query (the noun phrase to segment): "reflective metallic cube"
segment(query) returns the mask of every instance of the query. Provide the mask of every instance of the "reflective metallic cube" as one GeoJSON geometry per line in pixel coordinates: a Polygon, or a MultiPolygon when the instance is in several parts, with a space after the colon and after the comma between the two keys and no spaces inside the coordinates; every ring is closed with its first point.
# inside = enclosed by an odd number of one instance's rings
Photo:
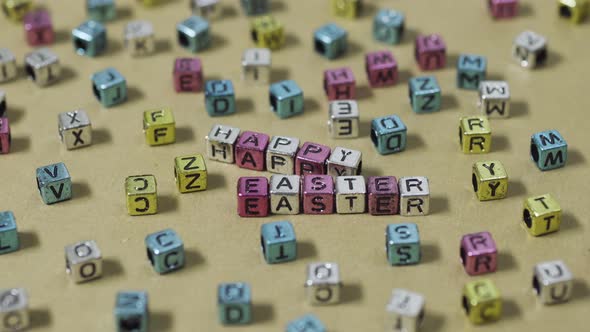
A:
{"type": "Polygon", "coordinates": [[[328,127],[331,138],[354,138],[358,137],[360,130],[360,114],[357,102],[353,100],[339,100],[330,102],[329,107],[329,116],[328,127]]]}
{"type": "Polygon", "coordinates": [[[97,21],[89,20],[72,30],[72,39],[76,52],[80,55],[93,57],[105,52],[107,45],[107,32],[104,25],[97,21]]]}
{"type": "Polygon", "coordinates": [[[237,209],[239,217],[266,217],[269,213],[269,196],[268,181],[266,177],[241,177],[238,179],[237,190],[237,199],[238,205],[237,209]]]}
{"type": "Polygon", "coordinates": [[[560,228],[562,217],[562,213],[561,206],[553,196],[549,194],[545,194],[543,195],[531,197],[525,200],[523,211],[523,226],[532,236],[539,236],[558,231],[560,228]]]}
{"type": "Polygon", "coordinates": [[[334,176],[351,176],[360,175],[362,170],[362,153],[359,151],[340,147],[336,147],[333,151],[329,158],[327,162],[327,174],[334,176]]]}
{"type": "Polygon", "coordinates": [[[541,171],[550,170],[562,167],[566,165],[568,154],[568,146],[566,141],[560,133],[556,130],[548,130],[533,134],[531,138],[530,152],[532,161],[533,161],[541,171]]]}
{"type": "Polygon", "coordinates": [[[569,269],[562,260],[557,260],[540,263],[534,266],[532,285],[534,293],[537,295],[541,303],[546,304],[556,304],[565,302],[569,300],[573,291],[573,276],[569,269]]]}
{"type": "Polygon", "coordinates": [[[187,155],[176,157],[174,164],[174,173],[177,186],[180,192],[183,193],[202,191],[207,189],[208,179],[208,173],[204,157],[200,154],[194,154],[190,155],[187,155]]]}
{"type": "Polygon", "coordinates": [[[68,150],[75,149],[82,147],[88,146],[92,144],[92,129],[90,120],[87,114],[84,110],[76,110],[69,112],[58,113],[58,129],[61,141],[63,142],[68,150]]]}
{"type": "Polygon", "coordinates": [[[390,9],[380,9],[375,15],[373,21],[373,36],[375,40],[392,45],[399,44],[403,37],[405,29],[405,15],[398,11],[390,9]]]}
{"type": "Polygon", "coordinates": [[[416,176],[414,177],[401,177],[398,182],[399,186],[400,200],[400,214],[403,216],[429,215],[430,197],[429,181],[426,177],[416,176]]]}
{"type": "Polygon", "coordinates": [[[37,186],[40,192],[41,197],[46,204],[52,204],[63,201],[69,200],[72,196],[72,183],[70,175],[64,163],[60,163],[44,166],[37,168],[36,173],[37,186]]]}
{"type": "Polygon", "coordinates": [[[501,295],[494,283],[488,279],[479,279],[481,280],[472,281],[466,284],[463,289],[462,302],[463,309],[469,320],[474,324],[481,324],[495,321],[500,319],[502,314],[502,300],[501,295]]]}
{"type": "Polygon", "coordinates": [[[30,319],[28,297],[26,290],[22,288],[13,288],[11,289],[4,289],[0,290],[0,330],[8,332],[25,330],[30,326],[30,319]]]}
{"type": "Polygon", "coordinates": [[[156,178],[152,175],[138,175],[134,176],[130,176],[125,179],[125,183],[126,203],[128,214],[134,216],[156,214],[158,210],[157,187],[156,178]]]}
{"type": "Polygon", "coordinates": [[[415,77],[410,79],[409,84],[409,90],[410,104],[414,113],[427,113],[440,111],[442,102],[441,89],[436,77],[432,76],[422,76],[420,77],[415,77]]]}
{"type": "Polygon", "coordinates": [[[242,66],[242,77],[244,81],[249,82],[263,84],[269,84],[271,77],[271,51],[266,48],[251,48],[245,50],[242,56],[241,64],[242,66]]]}
{"type": "Polygon", "coordinates": [[[9,81],[15,78],[18,74],[18,72],[16,64],[16,60],[12,52],[8,49],[4,48],[0,48],[0,83],[3,82],[9,81]]]}
{"type": "Polygon", "coordinates": [[[227,163],[234,163],[235,161],[234,154],[235,146],[240,134],[240,129],[238,128],[220,125],[214,125],[206,137],[207,151],[207,155],[209,159],[227,163]]]}
{"type": "Polygon", "coordinates": [[[413,223],[400,223],[398,224],[389,224],[386,228],[386,253],[388,262],[392,265],[406,265],[419,263],[421,259],[421,251],[419,230],[417,225],[413,223]]]}
{"type": "Polygon", "coordinates": [[[61,68],[58,57],[50,50],[46,48],[41,48],[25,55],[25,70],[29,78],[30,79],[40,86],[45,86],[53,83],[58,80],[61,72],[61,68]]]}
{"type": "Polygon", "coordinates": [[[147,143],[151,146],[155,146],[176,143],[176,125],[173,113],[170,108],[162,108],[159,109],[144,111],[143,116],[143,128],[146,140],[147,143]]]}
{"type": "Polygon", "coordinates": [[[301,202],[300,198],[301,194],[301,187],[300,185],[301,177],[297,175],[272,175],[270,178],[270,209],[272,214],[280,214],[295,215],[300,213],[300,206],[301,202]]]}
{"type": "Polygon", "coordinates": [[[482,201],[492,200],[505,198],[507,194],[508,184],[508,176],[503,164],[499,161],[486,161],[482,162],[477,162],[473,164],[472,181],[473,189],[478,199],[482,201]]]}
{"type": "Polygon", "coordinates": [[[340,214],[353,214],[364,213],[366,210],[366,184],[363,176],[337,176],[335,179],[336,213],[340,214]]]}
{"type": "Polygon", "coordinates": [[[236,163],[238,167],[248,169],[262,171],[266,169],[265,160],[265,155],[270,139],[268,135],[250,131],[245,131],[241,133],[235,147],[235,153],[236,163]]]}
{"type": "Polygon", "coordinates": [[[342,285],[340,277],[340,273],[338,264],[329,262],[323,262],[321,263],[312,263],[307,266],[307,277],[305,285],[306,289],[306,295],[309,303],[313,305],[337,304],[340,300],[342,285]]]}
{"type": "Polygon", "coordinates": [[[348,47],[348,41],[347,43],[348,34],[346,30],[333,23],[329,23],[317,29],[314,33],[314,49],[317,53],[326,58],[331,60],[341,56],[345,53],[348,47]]]}
{"type": "Polygon", "coordinates": [[[273,136],[268,146],[266,153],[266,167],[269,172],[283,174],[294,174],[295,170],[295,160],[299,147],[299,139],[285,136],[273,136]]]}
{"type": "Polygon", "coordinates": [[[379,154],[385,155],[400,152],[406,148],[407,138],[407,127],[397,115],[390,115],[383,117],[373,119],[371,123],[371,132],[370,136],[373,143],[379,154]]]}
{"type": "Polygon", "coordinates": [[[66,273],[77,283],[89,281],[101,277],[103,265],[101,252],[96,242],[91,240],[89,241],[84,241],[72,244],[65,247],[66,273]]]}
{"type": "Polygon", "coordinates": [[[143,20],[139,20],[135,21],[132,21],[127,24],[124,31],[124,42],[127,49],[132,56],[142,56],[151,54],[155,52],[155,38],[153,26],[150,22],[143,20]]]}
{"type": "Polygon", "coordinates": [[[5,254],[19,250],[20,244],[16,221],[16,220],[12,211],[0,211],[0,255],[5,254]]]}
{"type": "Polygon", "coordinates": [[[282,263],[295,260],[297,257],[297,244],[294,227],[289,221],[277,221],[279,222],[266,223],[261,226],[261,245],[262,253],[266,262],[270,264],[282,263]]]}
{"type": "Polygon", "coordinates": [[[122,291],[124,292],[117,292],[114,310],[115,326],[117,332],[126,332],[130,331],[137,332],[147,332],[149,328],[148,293],[143,291],[122,291]]]}
{"type": "Polygon", "coordinates": [[[479,86],[479,93],[478,106],[482,114],[487,116],[490,118],[505,118],[509,117],[510,111],[510,92],[508,83],[501,81],[482,81],[479,86]]]}
{"type": "Polygon", "coordinates": [[[175,231],[171,229],[167,229],[150,234],[145,238],[145,243],[147,250],[147,256],[152,266],[157,273],[162,274],[174,271],[182,268],[185,263],[185,257],[183,241],[175,231]]]}
{"type": "Polygon", "coordinates": [[[238,325],[250,323],[252,319],[252,293],[249,284],[241,282],[236,282],[232,283],[218,284],[217,301],[219,321],[224,325],[238,325]]]}
{"type": "Polygon", "coordinates": [[[424,295],[403,289],[393,289],[390,301],[389,302],[386,307],[386,331],[391,331],[418,332],[425,318],[425,300],[424,295]]]}
{"type": "Polygon", "coordinates": [[[478,233],[467,234],[462,237],[460,248],[460,256],[462,264],[466,272],[470,275],[479,275],[487,273],[495,272],[497,267],[497,246],[490,232],[480,232],[478,233]]]}
{"type": "Polygon", "coordinates": [[[103,106],[110,107],[121,103],[127,100],[127,83],[125,77],[113,68],[108,68],[101,71],[94,73],[91,78],[92,86],[94,95],[103,106]]]}
{"type": "Polygon", "coordinates": [[[526,68],[530,69],[544,65],[547,61],[548,55],[547,39],[543,36],[533,31],[524,31],[514,39],[512,51],[513,57],[520,66],[526,68]]]}
{"type": "Polygon", "coordinates": [[[209,47],[211,41],[210,32],[210,27],[208,21],[198,16],[192,16],[176,25],[177,33],[177,38],[179,45],[193,53],[201,51],[209,47]]]}

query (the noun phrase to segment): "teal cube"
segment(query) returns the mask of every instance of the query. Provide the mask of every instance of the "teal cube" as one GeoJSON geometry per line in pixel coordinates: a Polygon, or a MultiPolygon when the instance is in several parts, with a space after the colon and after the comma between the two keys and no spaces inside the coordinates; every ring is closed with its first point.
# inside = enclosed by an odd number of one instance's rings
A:
{"type": "Polygon", "coordinates": [[[87,14],[90,19],[101,22],[110,21],[115,19],[116,15],[116,8],[114,0],[86,0],[87,7],[87,14]]]}
{"type": "Polygon", "coordinates": [[[371,125],[371,139],[375,147],[380,154],[385,155],[400,152],[405,149],[407,140],[407,127],[397,115],[390,115],[384,117],[373,119],[371,125]]]}
{"type": "Polygon", "coordinates": [[[201,17],[193,15],[187,19],[177,24],[177,38],[179,45],[193,53],[201,51],[209,47],[211,39],[209,22],[201,17]]]}
{"type": "Polygon", "coordinates": [[[93,20],[89,20],[72,30],[72,39],[76,52],[80,55],[93,57],[102,53],[106,50],[107,42],[107,35],[106,28],[100,22],[93,20]]]}
{"type": "Polygon", "coordinates": [[[314,48],[317,53],[329,59],[334,59],[340,56],[346,52],[348,46],[347,41],[347,31],[333,23],[329,23],[316,30],[314,34],[314,48]]]}
{"type": "Polygon", "coordinates": [[[439,111],[441,107],[441,89],[436,78],[433,76],[423,76],[421,77],[415,77],[410,79],[409,84],[409,96],[412,109],[415,113],[429,113],[439,111]]]}
{"type": "Polygon", "coordinates": [[[58,163],[37,168],[36,173],[37,186],[40,192],[41,197],[47,205],[71,199],[72,195],[72,184],[70,175],[64,163],[58,163]]]}
{"type": "Polygon", "coordinates": [[[11,211],[2,211],[0,214],[0,255],[16,251],[19,249],[19,240],[16,222],[14,215],[11,211]]]}
{"type": "Polygon", "coordinates": [[[548,131],[539,132],[532,135],[530,148],[531,158],[538,168],[543,171],[555,169],[565,166],[567,161],[568,151],[568,146],[566,141],[560,133],[556,130],[546,130],[548,131]]]}
{"type": "Polygon", "coordinates": [[[210,116],[223,116],[235,113],[236,111],[234,86],[231,80],[210,80],[205,83],[205,102],[206,110],[210,116]]]}
{"type": "Polygon", "coordinates": [[[399,44],[403,37],[405,26],[405,16],[401,12],[389,9],[381,9],[375,14],[373,22],[373,36],[375,40],[392,45],[399,44]]]}
{"type": "Polygon", "coordinates": [[[241,282],[235,283],[226,283],[218,285],[218,310],[220,322],[225,325],[238,325],[250,323],[252,319],[251,290],[248,284],[241,282]]]}
{"type": "Polygon", "coordinates": [[[268,5],[269,0],[241,0],[241,5],[245,14],[249,16],[265,14],[269,11],[269,3],[268,5]]]}
{"type": "Polygon", "coordinates": [[[271,110],[281,118],[286,118],[303,113],[304,109],[304,97],[303,92],[294,80],[286,80],[271,85],[269,89],[269,95],[271,110]]]}
{"type": "Polygon", "coordinates": [[[418,226],[413,223],[402,223],[398,224],[391,224],[386,227],[386,245],[387,259],[391,265],[407,265],[419,263],[421,258],[420,241],[418,226]]]}
{"type": "Polygon", "coordinates": [[[117,293],[114,312],[116,331],[119,332],[147,332],[149,328],[148,296],[146,292],[140,291],[125,291],[117,293]]]}
{"type": "Polygon", "coordinates": [[[122,103],[127,100],[127,85],[125,77],[119,73],[115,68],[108,68],[92,75],[91,79],[94,94],[101,104],[106,107],[110,107],[122,103]]]}
{"type": "Polygon", "coordinates": [[[479,90],[479,84],[486,79],[487,67],[487,60],[484,56],[463,54],[459,56],[457,63],[457,87],[462,89],[475,90],[479,90]]]}
{"type": "Polygon", "coordinates": [[[287,332],[325,332],[327,331],[323,323],[315,315],[311,314],[307,314],[288,323],[285,330],[287,332]]]}
{"type": "Polygon", "coordinates": [[[162,274],[177,270],[183,267],[185,263],[185,257],[183,241],[173,229],[166,229],[149,235],[145,239],[145,243],[147,250],[147,255],[150,262],[156,272],[162,274]]]}
{"type": "Polygon", "coordinates": [[[288,221],[280,221],[263,224],[261,227],[261,249],[266,262],[270,264],[281,263],[295,260],[297,257],[297,246],[295,232],[292,224],[288,221]]]}

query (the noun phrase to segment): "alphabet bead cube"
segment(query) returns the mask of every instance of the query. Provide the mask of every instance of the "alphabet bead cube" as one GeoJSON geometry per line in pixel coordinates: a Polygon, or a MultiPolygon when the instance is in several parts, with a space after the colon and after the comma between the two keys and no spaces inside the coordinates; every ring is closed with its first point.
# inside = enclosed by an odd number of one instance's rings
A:
{"type": "Polygon", "coordinates": [[[329,101],[338,100],[344,100],[355,99],[356,95],[356,83],[354,75],[350,68],[346,67],[342,68],[334,69],[324,71],[324,89],[329,101]]]}
{"type": "Polygon", "coordinates": [[[542,304],[556,304],[566,302],[571,298],[573,287],[573,276],[569,269],[564,262],[560,260],[539,263],[534,267],[532,285],[534,292],[542,304]]]}
{"type": "Polygon", "coordinates": [[[262,16],[254,19],[251,26],[251,37],[253,41],[258,47],[265,48],[272,50],[276,50],[282,47],[285,42],[284,28],[282,23],[271,16],[262,16]]]}
{"type": "Polygon", "coordinates": [[[12,211],[0,211],[0,255],[5,254],[19,250],[20,245],[16,222],[16,220],[12,211]]]}
{"type": "Polygon", "coordinates": [[[329,262],[324,262],[320,263],[312,263],[307,266],[307,279],[305,284],[306,290],[306,295],[309,303],[313,305],[322,305],[335,304],[339,302],[341,293],[342,285],[340,277],[339,268],[338,264],[329,262]]]}
{"type": "Polygon", "coordinates": [[[475,90],[479,89],[479,84],[486,79],[487,69],[487,60],[484,56],[465,54],[461,54],[458,59],[457,64],[457,87],[462,89],[475,90]]]}
{"type": "Polygon", "coordinates": [[[287,80],[270,85],[269,94],[271,109],[278,117],[284,119],[295,115],[302,114],[304,110],[304,97],[303,92],[294,80],[287,80]]]}
{"type": "Polygon", "coordinates": [[[490,118],[505,118],[509,117],[510,109],[510,93],[508,84],[503,81],[481,81],[479,88],[479,96],[478,105],[481,113],[490,118]]]}
{"type": "Polygon", "coordinates": [[[209,159],[231,164],[235,162],[234,153],[236,143],[240,133],[240,129],[238,128],[220,125],[214,125],[206,138],[207,150],[207,155],[209,159]]]}
{"type": "Polygon", "coordinates": [[[371,123],[371,139],[379,154],[385,155],[400,152],[404,150],[406,146],[407,136],[407,128],[400,118],[396,114],[373,119],[371,123]]]}
{"type": "Polygon", "coordinates": [[[558,0],[558,13],[560,17],[568,20],[573,23],[579,23],[583,22],[587,15],[590,8],[590,3],[586,0],[558,0]]]}
{"type": "Polygon", "coordinates": [[[508,186],[508,176],[504,167],[500,161],[485,161],[483,162],[477,162],[473,164],[472,183],[474,191],[478,199],[482,201],[501,199],[506,197],[508,186]]]}
{"type": "Polygon", "coordinates": [[[89,19],[101,22],[110,21],[115,19],[116,15],[116,8],[114,0],[87,0],[86,3],[87,14],[89,19]]]}
{"type": "Polygon", "coordinates": [[[72,30],[72,40],[77,54],[93,57],[102,53],[106,50],[107,38],[106,28],[98,21],[89,20],[72,30]]]}
{"type": "Polygon", "coordinates": [[[315,315],[311,314],[307,314],[294,320],[289,322],[286,327],[285,332],[325,332],[327,331],[324,325],[315,315]]]}
{"type": "Polygon", "coordinates": [[[152,175],[138,175],[136,176],[130,176],[125,179],[125,184],[127,208],[129,215],[134,216],[156,214],[158,209],[157,190],[157,185],[156,178],[152,175]]]}
{"type": "Polygon", "coordinates": [[[96,97],[101,104],[106,107],[110,107],[126,101],[127,97],[127,83],[125,78],[115,68],[108,68],[101,71],[97,72],[91,77],[93,92],[96,97]]]}
{"type": "Polygon", "coordinates": [[[302,186],[303,195],[302,196],[303,201],[302,205],[304,214],[330,214],[334,213],[334,181],[331,175],[307,175],[303,177],[302,186]]]}
{"type": "Polygon", "coordinates": [[[26,13],[32,10],[34,6],[33,0],[2,0],[1,3],[2,11],[6,17],[14,21],[18,21],[22,20],[26,13]]]}
{"type": "Polygon", "coordinates": [[[337,147],[336,147],[333,152],[330,156],[327,162],[327,174],[334,176],[349,176],[360,175],[362,168],[362,153],[359,151],[337,147]]]}
{"type": "Polygon", "coordinates": [[[539,132],[532,135],[530,148],[531,154],[531,158],[540,170],[544,171],[559,168],[565,166],[567,159],[567,143],[565,140],[557,130],[546,130],[548,131],[539,132]]]}
{"type": "Polygon", "coordinates": [[[19,331],[27,329],[29,327],[30,321],[28,303],[28,296],[26,290],[22,288],[14,288],[10,289],[4,289],[0,290],[0,315],[0,329],[3,331],[19,331]]]}
{"type": "Polygon", "coordinates": [[[269,8],[269,0],[240,0],[242,8],[243,9],[245,14],[249,16],[264,14],[268,12],[269,8]]]}
{"type": "Polygon", "coordinates": [[[235,149],[236,162],[238,167],[248,169],[262,171],[266,169],[265,160],[265,152],[269,143],[269,136],[265,134],[249,131],[244,131],[238,139],[235,149]]]}
{"type": "Polygon", "coordinates": [[[232,81],[228,80],[210,80],[205,83],[205,104],[207,112],[211,116],[222,116],[232,114],[236,112],[235,97],[234,89],[232,81]]]}
{"type": "Polygon", "coordinates": [[[393,215],[399,213],[399,191],[396,177],[392,176],[373,176],[367,178],[368,206],[368,212],[372,215],[393,215]]]}
{"type": "Polygon", "coordinates": [[[16,59],[10,50],[5,48],[0,48],[0,83],[4,82],[9,81],[15,78],[18,74],[16,63],[16,59]]]}
{"type": "Polygon", "coordinates": [[[203,69],[201,60],[198,58],[177,58],[175,61],[173,75],[175,92],[200,92],[203,88],[203,69]]]}
{"type": "Polygon", "coordinates": [[[176,140],[175,120],[172,111],[168,108],[167,108],[144,111],[143,116],[143,128],[148,145],[153,146],[169,144],[174,143],[176,140]]]}
{"type": "Polygon", "coordinates": [[[273,136],[266,152],[266,166],[268,171],[270,172],[282,174],[294,174],[295,170],[295,160],[299,147],[299,139],[291,137],[281,136],[273,136]]]}
{"type": "Polygon", "coordinates": [[[401,331],[414,332],[418,331],[424,320],[425,312],[425,300],[423,295],[403,289],[393,289],[391,298],[386,307],[386,331],[401,331]]]}
{"type": "Polygon", "coordinates": [[[415,58],[421,70],[426,71],[444,68],[446,64],[446,46],[442,37],[437,34],[431,34],[429,35],[417,35],[415,42],[415,58]]]}
{"type": "Polygon", "coordinates": [[[63,201],[68,200],[72,197],[72,184],[70,175],[64,163],[60,163],[52,164],[37,168],[36,172],[37,186],[43,201],[48,205],[63,201]]]}
{"type": "Polygon", "coordinates": [[[185,257],[183,241],[175,231],[171,229],[167,229],[150,234],[145,238],[145,243],[147,250],[147,256],[152,266],[157,273],[162,274],[174,271],[182,268],[185,263],[185,257]]]}
{"type": "Polygon", "coordinates": [[[300,182],[301,178],[297,175],[272,175],[270,178],[270,209],[272,214],[281,214],[294,215],[300,213],[300,198],[301,190],[300,182]]]}
{"type": "Polygon", "coordinates": [[[55,36],[53,26],[49,12],[46,10],[40,9],[27,13],[24,17],[24,27],[27,41],[30,46],[35,46],[51,44],[54,42],[55,36]]]}
{"type": "Polygon", "coordinates": [[[75,149],[91,145],[92,143],[92,129],[90,120],[87,114],[84,110],[73,110],[75,111],[59,113],[58,118],[58,129],[61,140],[68,150],[75,149]]]}
{"type": "Polygon", "coordinates": [[[517,63],[522,67],[530,69],[544,65],[547,61],[548,54],[547,43],[547,39],[543,36],[532,31],[524,31],[516,37],[513,43],[513,49],[512,54],[517,63]]]}
{"type": "Polygon", "coordinates": [[[176,157],[174,161],[174,172],[176,184],[179,192],[184,193],[207,190],[208,178],[207,168],[204,157],[200,154],[190,154],[192,155],[187,155],[176,157]]]}
{"type": "Polygon", "coordinates": [[[83,241],[69,245],[65,247],[66,273],[77,283],[85,282],[102,277],[102,269],[103,265],[101,252],[96,242],[91,240],[89,241],[83,241]]]}
{"type": "Polygon", "coordinates": [[[193,53],[201,51],[209,47],[211,40],[209,22],[206,20],[198,16],[192,16],[176,25],[177,33],[177,39],[180,46],[193,53]]]}
{"type": "Polygon", "coordinates": [[[430,192],[428,179],[425,177],[416,176],[418,177],[403,177],[399,179],[400,207],[400,214],[403,216],[408,216],[425,215],[429,214],[430,192]]]}
{"type": "Polygon", "coordinates": [[[4,117],[0,117],[0,154],[6,154],[10,152],[11,141],[11,137],[10,126],[8,118],[4,117]]]}
{"type": "Polygon", "coordinates": [[[333,138],[355,138],[359,136],[360,126],[360,115],[357,102],[353,100],[339,100],[330,102],[329,111],[329,120],[328,125],[330,136],[333,138]]]}
{"type": "Polygon", "coordinates": [[[437,79],[433,76],[425,76],[419,77],[411,78],[409,82],[409,90],[410,102],[412,109],[415,113],[427,113],[439,111],[441,107],[441,89],[437,79]]]}
{"type": "Polygon", "coordinates": [[[348,33],[343,28],[333,23],[329,23],[317,29],[314,33],[314,49],[317,53],[326,58],[332,60],[344,54],[348,47],[347,37],[348,33]]]}
{"type": "Polygon", "coordinates": [[[25,65],[25,71],[28,77],[39,86],[46,86],[55,82],[58,80],[61,72],[61,68],[58,57],[50,50],[46,48],[41,48],[27,54],[24,59],[25,65]]]}
{"type": "Polygon", "coordinates": [[[373,21],[373,36],[375,40],[392,45],[398,44],[402,40],[405,29],[405,17],[403,13],[390,9],[380,9],[375,15],[373,21]]]}
{"type": "Polygon", "coordinates": [[[235,283],[229,283],[219,284],[218,289],[218,310],[220,323],[226,325],[246,324],[251,322],[252,318],[251,288],[248,283],[237,282],[235,283]]]}
{"type": "Polygon", "coordinates": [[[295,174],[299,175],[310,174],[326,174],[327,170],[326,163],[330,156],[331,150],[328,146],[309,142],[305,142],[297,154],[295,165],[295,174]]]}
{"type": "Polygon", "coordinates": [[[193,13],[198,16],[204,17],[208,19],[213,19],[217,18],[221,15],[221,11],[222,11],[220,7],[219,0],[191,0],[190,2],[193,13]]]}
{"type": "Polygon", "coordinates": [[[297,246],[295,232],[292,224],[288,221],[279,221],[261,225],[261,245],[262,253],[266,262],[270,264],[281,263],[295,260],[297,257],[297,246]]]}
{"type": "Polygon", "coordinates": [[[155,39],[153,26],[150,22],[143,20],[138,20],[136,21],[132,21],[127,24],[124,31],[124,38],[125,46],[130,54],[133,56],[143,56],[151,54],[155,52],[155,39]]]}
{"type": "Polygon", "coordinates": [[[474,324],[481,324],[495,321],[500,319],[502,314],[502,301],[500,293],[494,283],[488,279],[482,279],[470,282],[465,285],[463,290],[462,303],[463,308],[470,322],[474,324]]]}
{"type": "Polygon", "coordinates": [[[488,0],[488,7],[491,14],[493,18],[498,19],[502,19],[511,18],[517,15],[518,11],[518,0],[488,0]]]}
{"type": "Polygon", "coordinates": [[[473,154],[488,153],[491,151],[492,139],[492,133],[490,124],[486,116],[468,116],[466,117],[461,117],[459,127],[459,142],[462,152],[468,154],[473,154]]]}
{"type": "Polygon", "coordinates": [[[492,236],[489,232],[481,232],[479,233],[466,234],[462,238],[460,248],[460,258],[466,272],[470,275],[479,275],[496,271],[497,265],[497,248],[492,236]]]}
{"type": "Polygon", "coordinates": [[[362,8],[362,0],[331,0],[332,14],[338,17],[353,19],[359,16],[362,8]]]}
{"type": "Polygon", "coordinates": [[[531,197],[525,200],[523,211],[523,225],[531,235],[538,236],[558,231],[561,224],[561,217],[562,213],[560,205],[552,195],[548,194],[531,197]]]}
{"type": "Polygon", "coordinates": [[[264,217],[268,215],[269,211],[269,203],[268,180],[264,177],[239,177],[237,188],[238,200],[238,215],[242,217],[264,217]]]}
{"type": "Polygon", "coordinates": [[[421,258],[420,241],[418,226],[413,223],[403,223],[399,224],[391,224],[386,227],[386,249],[387,259],[391,265],[406,265],[419,263],[421,258]]]}
{"type": "Polygon", "coordinates": [[[242,77],[244,81],[254,83],[267,84],[270,82],[271,74],[271,51],[266,48],[251,48],[246,50],[245,50],[242,56],[242,77]]]}
{"type": "Polygon", "coordinates": [[[368,52],[365,58],[365,68],[371,87],[382,87],[394,85],[397,83],[398,77],[398,65],[396,60],[390,51],[368,52]]]}
{"type": "Polygon", "coordinates": [[[336,179],[336,187],[335,191],[336,195],[336,212],[339,214],[345,214],[364,213],[366,209],[366,186],[364,177],[360,176],[338,176],[336,179]]]}
{"type": "Polygon", "coordinates": [[[115,324],[117,332],[125,332],[129,331],[140,332],[147,332],[149,326],[148,297],[148,293],[141,291],[126,291],[117,293],[114,311],[115,324]]]}

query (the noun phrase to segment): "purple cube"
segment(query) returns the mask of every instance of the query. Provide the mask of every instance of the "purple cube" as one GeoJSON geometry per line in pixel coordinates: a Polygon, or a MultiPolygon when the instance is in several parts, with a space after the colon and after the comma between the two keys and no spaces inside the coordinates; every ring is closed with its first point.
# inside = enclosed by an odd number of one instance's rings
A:
{"type": "Polygon", "coordinates": [[[28,12],[24,17],[24,27],[27,41],[30,46],[36,46],[52,44],[54,42],[55,36],[51,19],[49,12],[43,9],[28,12]]]}
{"type": "Polygon", "coordinates": [[[430,35],[417,35],[415,42],[415,57],[421,70],[427,71],[428,70],[432,70],[444,68],[446,63],[446,46],[442,37],[437,34],[432,34],[430,35]]]}
{"type": "Polygon", "coordinates": [[[372,176],[368,178],[367,186],[368,188],[368,210],[371,215],[393,215],[399,213],[399,191],[396,177],[392,176],[372,176]]]}
{"type": "Polygon", "coordinates": [[[334,213],[334,184],[332,176],[328,175],[306,175],[303,179],[303,212],[306,214],[330,214],[334,213]]]}
{"type": "Polygon", "coordinates": [[[305,142],[297,154],[295,164],[295,174],[299,175],[312,174],[327,174],[327,168],[326,163],[331,153],[331,149],[328,147],[320,144],[305,142]]]}
{"type": "Polygon", "coordinates": [[[244,131],[237,142],[235,149],[236,162],[239,167],[253,170],[264,171],[265,169],[265,153],[270,139],[268,135],[250,131],[244,131]]]}

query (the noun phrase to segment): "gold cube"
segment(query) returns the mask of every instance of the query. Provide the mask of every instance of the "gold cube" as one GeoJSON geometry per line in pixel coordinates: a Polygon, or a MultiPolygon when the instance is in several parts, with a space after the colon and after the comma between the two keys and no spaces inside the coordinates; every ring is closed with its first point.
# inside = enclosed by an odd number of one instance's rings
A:
{"type": "Polygon", "coordinates": [[[204,158],[201,154],[191,154],[193,155],[188,155],[176,157],[175,160],[174,173],[177,186],[180,192],[183,193],[202,191],[207,189],[207,170],[204,158]]]}
{"type": "Polygon", "coordinates": [[[1,2],[2,11],[4,12],[7,17],[15,21],[21,21],[27,13],[33,9],[34,5],[33,0],[0,0],[1,2]]]}
{"type": "Polygon", "coordinates": [[[477,116],[460,117],[459,134],[459,141],[463,153],[470,154],[488,153],[491,149],[492,135],[490,124],[487,117],[477,116]]]}
{"type": "Polygon", "coordinates": [[[158,209],[157,194],[157,185],[155,177],[152,175],[139,175],[135,176],[130,176],[125,179],[125,188],[127,199],[127,208],[129,215],[135,216],[140,215],[145,215],[156,214],[158,209]]]}
{"type": "Polygon", "coordinates": [[[462,305],[470,321],[475,324],[480,324],[493,321],[500,319],[502,312],[502,302],[500,293],[492,281],[488,279],[484,279],[470,282],[465,285],[463,290],[462,305]]]}
{"type": "Polygon", "coordinates": [[[176,139],[175,126],[175,122],[173,114],[171,110],[167,108],[162,109],[146,111],[145,110],[143,120],[143,127],[147,143],[152,146],[168,144],[174,143],[176,139]]]}
{"type": "Polygon", "coordinates": [[[504,167],[500,161],[486,161],[484,162],[477,162],[473,164],[472,183],[474,191],[479,200],[482,201],[501,199],[506,197],[508,186],[508,176],[504,167]]]}
{"type": "Polygon", "coordinates": [[[523,225],[531,235],[538,236],[558,231],[561,223],[561,208],[559,204],[551,194],[545,194],[539,196],[531,197],[525,200],[523,212],[523,225]]]}
{"type": "Polygon", "coordinates": [[[590,1],[586,0],[558,0],[558,12],[560,17],[570,20],[573,23],[581,23],[586,17],[590,9],[590,1]]]}
{"type": "Polygon", "coordinates": [[[331,0],[332,11],[334,15],[340,17],[353,19],[359,16],[362,4],[360,0],[331,0]]]}
{"type": "Polygon", "coordinates": [[[273,17],[267,15],[255,19],[252,24],[251,33],[252,38],[258,47],[274,50],[278,49],[285,43],[284,29],[282,23],[281,23],[273,17]]]}

